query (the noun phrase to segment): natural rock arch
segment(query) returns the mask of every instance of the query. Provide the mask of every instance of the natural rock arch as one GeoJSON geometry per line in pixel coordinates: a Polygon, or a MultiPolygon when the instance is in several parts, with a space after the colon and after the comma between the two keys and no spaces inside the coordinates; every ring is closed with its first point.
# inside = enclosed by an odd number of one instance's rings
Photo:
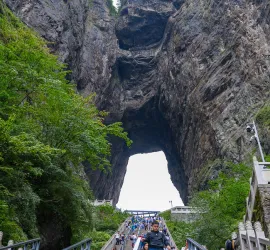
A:
{"type": "MultiPolygon", "coordinates": [[[[185,203],[193,189],[199,188],[201,176],[211,175],[211,164],[205,164],[217,158],[228,159],[236,162],[242,160],[246,153],[244,127],[269,97],[269,75],[270,61],[264,56],[270,52],[269,26],[270,22],[267,12],[268,0],[257,1],[247,0],[236,1],[224,0],[211,1],[147,0],[147,7],[144,0],[132,1],[135,11],[121,16],[117,20],[110,15],[105,0],[95,0],[90,7],[90,0],[55,1],[50,4],[46,1],[5,0],[9,7],[25,22],[50,42],[49,46],[72,71],[70,78],[78,84],[78,89],[84,96],[96,91],[96,103],[100,109],[105,109],[110,113],[106,122],[122,121],[124,126],[134,143],[131,149],[127,149],[121,141],[112,139],[112,170],[111,174],[90,171],[85,164],[91,185],[97,198],[113,199],[117,202],[129,156],[137,152],[148,152],[162,149],[167,157],[169,170],[174,184],[179,191],[185,203]],[[151,16],[163,23],[151,22],[151,16]],[[136,36],[136,43],[127,38],[136,36]]],[[[128,7],[126,2],[122,9],[128,7]]]]}
{"type": "Polygon", "coordinates": [[[84,163],[86,167],[86,171],[91,181],[90,182],[97,198],[113,199],[114,204],[118,203],[118,199],[123,182],[129,157],[135,154],[142,153],[148,153],[160,151],[163,151],[166,157],[172,181],[178,190],[181,190],[181,196],[186,203],[187,199],[187,189],[188,179],[181,164],[180,158],[177,153],[177,150],[174,146],[173,137],[168,123],[159,109],[158,104],[158,98],[154,97],[137,110],[130,110],[125,112],[122,121],[125,128],[133,142],[131,148],[127,148],[120,140],[113,141],[112,160],[112,173],[106,173],[99,171],[90,171],[87,163],[84,163]],[[94,184],[91,180],[98,180],[94,184]]]}

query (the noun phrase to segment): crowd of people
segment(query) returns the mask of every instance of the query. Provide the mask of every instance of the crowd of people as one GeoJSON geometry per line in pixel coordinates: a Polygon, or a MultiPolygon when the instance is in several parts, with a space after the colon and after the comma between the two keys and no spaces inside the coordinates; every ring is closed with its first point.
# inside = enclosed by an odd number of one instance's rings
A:
{"type": "Polygon", "coordinates": [[[170,250],[171,249],[175,249],[175,247],[171,246],[171,242],[166,225],[164,225],[160,217],[155,217],[143,218],[139,216],[133,216],[130,220],[125,223],[126,232],[130,232],[126,237],[126,234],[120,234],[118,231],[115,235],[116,241],[116,245],[124,244],[126,240],[130,241],[131,246],[133,250],[135,245],[138,238],[140,238],[140,241],[138,249],[141,250],[151,250],[166,249],[170,250]]]}
{"type": "Polygon", "coordinates": [[[121,235],[119,231],[115,234],[116,244],[116,245],[120,245],[124,244],[126,236],[123,232],[121,235]]]}

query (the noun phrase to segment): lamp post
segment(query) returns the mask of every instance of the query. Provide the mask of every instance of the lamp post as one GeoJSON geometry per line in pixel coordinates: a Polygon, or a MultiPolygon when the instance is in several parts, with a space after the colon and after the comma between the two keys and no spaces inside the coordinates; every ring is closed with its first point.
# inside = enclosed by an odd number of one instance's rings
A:
{"type": "Polygon", "coordinates": [[[172,202],[173,201],[169,201],[170,204],[171,202],[171,209],[173,207],[172,202]]]}
{"type": "Polygon", "coordinates": [[[256,126],[254,120],[252,124],[248,124],[246,129],[248,133],[249,132],[254,133],[254,137],[253,135],[250,139],[251,142],[252,140],[255,136],[256,141],[258,145],[262,161],[265,162],[264,156],[260,142],[259,137],[256,126]]]}

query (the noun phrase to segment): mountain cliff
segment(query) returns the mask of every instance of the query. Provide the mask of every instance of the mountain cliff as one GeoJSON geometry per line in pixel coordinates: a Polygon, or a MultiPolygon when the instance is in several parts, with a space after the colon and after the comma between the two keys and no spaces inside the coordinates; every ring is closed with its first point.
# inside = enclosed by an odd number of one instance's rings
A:
{"type": "Polygon", "coordinates": [[[65,0],[61,1],[51,0],[5,0],[10,9],[27,24],[47,40],[52,52],[58,54],[60,60],[64,62],[71,71],[69,79],[77,83],[78,90],[84,97],[95,91],[97,108],[110,112],[105,123],[121,121],[133,142],[132,148],[128,148],[121,142],[112,137],[112,173],[92,171],[88,162],[83,163],[96,197],[102,199],[112,199],[117,203],[124,178],[129,157],[134,154],[152,152],[161,150],[165,153],[171,178],[185,203],[194,189],[200,188],[203,175],[214,171],[212,162],[218,158],[239,162],[251,151],[244,128],[269,98],[270,82],[269,76],[270,58],[270,3],[266,0],[174,0],[135,0],[123,1],[118,18],[111,15],[106,0],[65,0]]]}

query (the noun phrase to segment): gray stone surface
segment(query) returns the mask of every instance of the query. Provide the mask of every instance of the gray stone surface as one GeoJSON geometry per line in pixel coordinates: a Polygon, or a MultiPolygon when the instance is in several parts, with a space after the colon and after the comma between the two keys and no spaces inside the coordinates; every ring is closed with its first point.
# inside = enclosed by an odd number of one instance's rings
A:
{"type": "MultiPolygon", "coordinates": [[[[93,172],[89,168],[89,163],[84,164],[97,199],[112,199],[117,203],[124,178],[129,156],[138,153],[145,153],[163,150],[168,161],[168,167],[173,183],[179,191],[183,200],[187,202],[192,190],[198,187],[202,168],[207,164],[217,158],[238,162],[242,160],[251,150],[245,130],[246,123],[252,120],[259,108],[269,99],[270,36],[270,4],[268,0],[229,0],[203,1],[199,0],[173,1],[160,0],[147,2],[149,6],[142,5],[142,0],[131,1],[136,11],[123,15],[115,22],[102,0],[77,0],[67,1],[45,0],[5,0],[11,9],[26,23],[33,28],[49,41],[53,52],[57,53],[73,72],[69,77],[78,84],[78,89],[84,96],[96,91],[96,102],[99,108],[109,111],[107,123],[122,121],[125,128],[134,142],[129,150],[122,141],[112,138],[112,173],[93,172]],[[154,29],[154,34],[148,29],[154,29]],[[131,42],[130,37],[136,38],[131,42]]],[[[128,6],[124,5],[122,10],[128,6]]]]}
{"type": "Polygon", "coordinates": [[[261,201],[260,208],[261,210],[262,208],[262,219],[263,219],[262,223],[264,228],[263,229],[267,238],[270,238],[270,187],[268,184],[267,186],[258,188],[260,197],[260,203],[261,201]]]}

